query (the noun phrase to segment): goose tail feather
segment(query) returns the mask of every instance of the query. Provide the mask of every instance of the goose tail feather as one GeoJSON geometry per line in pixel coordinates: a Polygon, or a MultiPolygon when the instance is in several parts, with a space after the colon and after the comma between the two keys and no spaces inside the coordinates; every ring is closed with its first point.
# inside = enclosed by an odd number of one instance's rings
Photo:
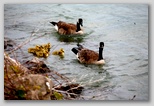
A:
{"type": "Polygon", "coordinates": [[[55,22],[50,22],[58,32],[58,27],[57,24],[59,23],[55,22]]]}
{"type": "Polygon", "coordinates": [[[57,26],[57,22],[50,22],[51,24],[55,26],[56,24],[57,26]]]}

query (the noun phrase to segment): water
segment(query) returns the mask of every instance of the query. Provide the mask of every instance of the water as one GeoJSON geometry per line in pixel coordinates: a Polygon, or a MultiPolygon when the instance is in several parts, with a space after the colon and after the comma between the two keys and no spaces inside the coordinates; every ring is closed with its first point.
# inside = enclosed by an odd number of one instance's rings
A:
{"type": "Polygon", "coordinates": [[[65,75],[74,81],[86,86],[82,94],[85,100],[128,100],[132,98],[135,94],[136,96],[134,100],[149,100],[149,80],[148,73],[149,75],[148,66],[148,5],[140,4],[4,4],[4,36],[15,40],[17,44],[21,44],[29,38],[34,31],[36,35],[32,37],[43,35],[44,36],[31,42],[23,46],[21,50],[16,51],[17,58],[22,62],[33,58],[33,55],[28,53],[27,49],[37,44],[51,43],[52,46],[57,50],[64,47],[65,53],[65,57],[62,59],[57,56],[51,55],[46,59],[40,58],[46,63],[53,69],[60,73],[65,75]],[[98,52],[99,42],[105,42],[104,53],[103,55],[106,62],[105,66],[88,65],[84,65],[79,63],[76,59],[75,55],[71,51],[72,47],[76,46],[77,42],[80,42],[85,47],[93,50],[98,52]],[[58,21],[60,20],[68,22],[76,23],[78,18],[82,18],[85,34],[81,37],[82,36],[70,37],[62,37],[57,34],[53,27],[49,22],[52,21],[58,21]]]}

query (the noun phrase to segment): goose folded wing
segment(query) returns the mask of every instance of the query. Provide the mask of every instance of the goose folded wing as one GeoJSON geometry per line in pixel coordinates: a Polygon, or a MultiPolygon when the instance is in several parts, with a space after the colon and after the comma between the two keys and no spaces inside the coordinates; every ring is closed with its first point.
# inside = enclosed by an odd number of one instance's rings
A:
{"type": "Polygon", "coordinates": [[[99,57],[99,54],[97,52],[87,49],[82,49],[78,54],[79,61],[82,63],[84,63],[89,64],[97,61],[99,57]]]}

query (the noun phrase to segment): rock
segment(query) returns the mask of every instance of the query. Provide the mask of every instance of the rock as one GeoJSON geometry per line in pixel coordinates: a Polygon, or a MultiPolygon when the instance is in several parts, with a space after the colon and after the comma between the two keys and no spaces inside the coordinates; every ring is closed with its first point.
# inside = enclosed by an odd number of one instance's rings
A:
{"type": "Polygon", "coordinates": [[[26,92],[27,92],[25,96],[26,100],[51,100],[50,95],[51,97],[52,93],[53,82],[51,81],[52,80],[44,76],[35,74],[31,74],[27,76],[24,76],[22,79],[22,81],[25,85],[26,83],[25,88],[26,92]]]}
{"type": "Polygon", "coordinates": [[[31,60],[26,61],[23,65],[31,71],[31,73],[35,74],[39,74],[42,73],[42,74],[46,73],[51,72],[50,70],[44,62],[39,60],[36,56],[35,58],[34,58],[31,60]]]}
{"type": "Polygon", "coordinates": [[[23,99],[28,100],[51,100],[52,90],[53,84],[52,80],[43,75],[39,74],[35,74],[27,73],[31,70],[29,70],[18,62],[4,53],[4,94],[5,100],[19,100],[23,99]]]}
{"type": "Polygon", "coordinates": [[[4,40],[4,47],[5,51],[9,51],[15,48],[12,46],[17,44],[12,40],[8,38],[5,37],[4,40]]]}

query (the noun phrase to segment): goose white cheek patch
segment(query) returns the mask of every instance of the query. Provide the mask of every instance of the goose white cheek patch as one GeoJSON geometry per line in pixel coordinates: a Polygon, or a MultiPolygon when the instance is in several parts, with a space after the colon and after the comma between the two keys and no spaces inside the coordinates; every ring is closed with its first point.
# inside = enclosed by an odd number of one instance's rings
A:
{"type": "Polygon", "coordinates": [[[54,27],[58,32],[58,26],[56,25],[54,27]]]}

